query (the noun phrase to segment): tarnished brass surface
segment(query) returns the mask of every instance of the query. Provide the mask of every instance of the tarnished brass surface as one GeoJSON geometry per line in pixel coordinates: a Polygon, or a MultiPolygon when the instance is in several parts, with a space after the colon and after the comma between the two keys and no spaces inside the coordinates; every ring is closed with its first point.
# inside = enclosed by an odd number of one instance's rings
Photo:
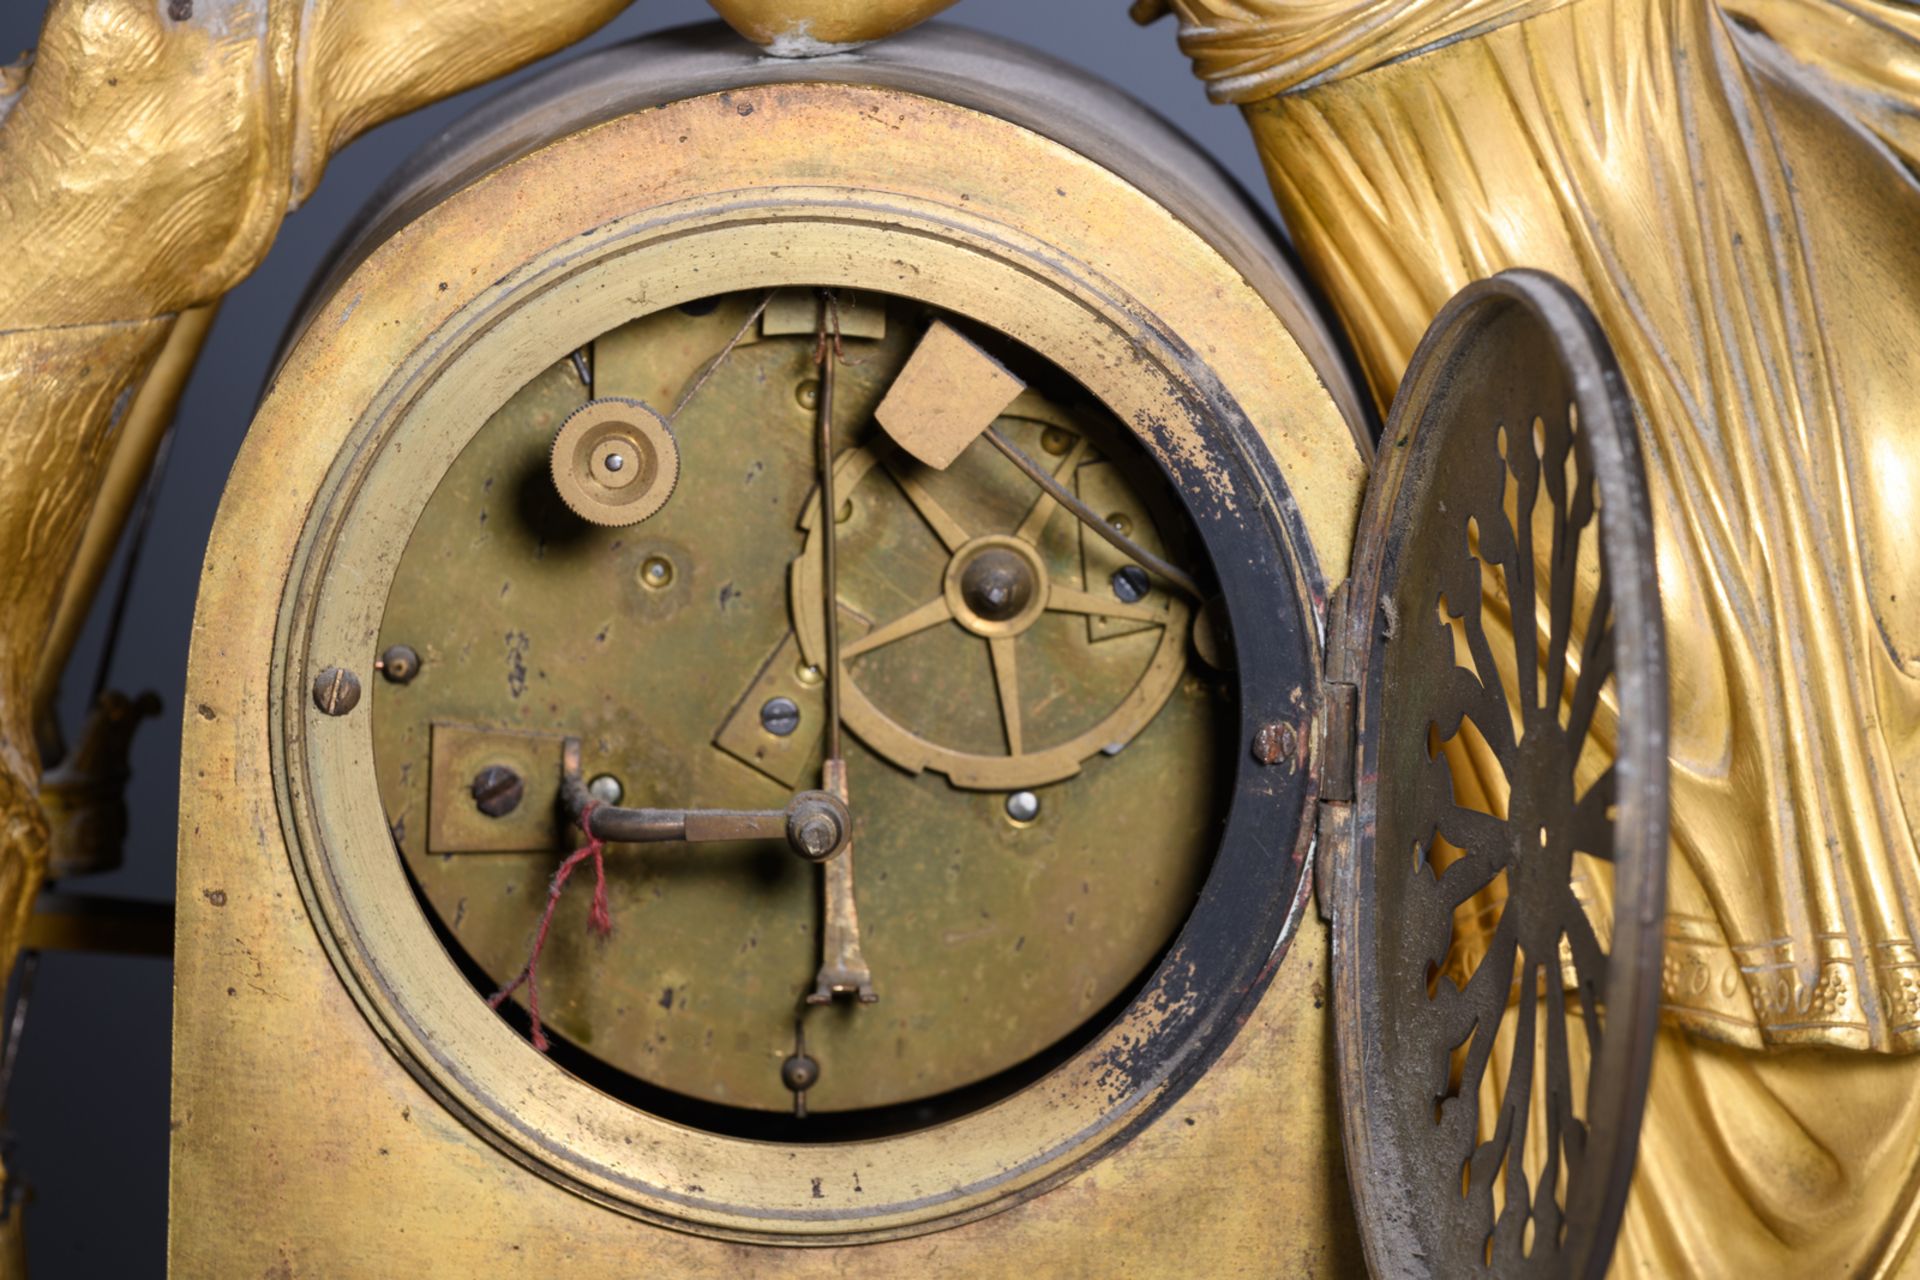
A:
{"type": "MultiPolygon", "coordinates": [[[[1129,1076],[1126,1045],[1180,1011],[1137,1007],[1053,1077],[972,1117],[903,1137],[789,1150],[668,1126],[574,1081],[502,1027],[433,944],[397,866],[372,779],[370,716],[320,717],[306,694],[307,665],[378,653],[384,585],[425,496],[404,474],[338,472],[383,385],[444,363],[437,333],[518,270],[542,287],[458,347],[471,377],[431,378],[404,411],[408,452],[450,458],[515,388],[626,317],[619,309],[643,279],[657,307],[765,280],[773,260],[790,280],[851,284],[852,263],[903,262],[929,302],[990,312],[1124,414],[1161,413],[1160,450],[1205,465],[1155,363],[1122,353],[1162,350],[1101,292],[1065,299],[1038,275],[931,234],[936,225],[976,246],[1045,228],[1057,263],[1096,270],[1117,295],[1152,299],[1156,323],[1206,351],[1205,374],[1243,406],[1293,492],[1304,564],[1345,554],[1361,470],[1344,422],[1273,312],[1196,237],[1129,186],[1017,127],[906,95],[827,86],[739,95],[630,116],[532,154],[442,205],[431,231],[387,243],[348,281],[349,317],[335,298],[283,367],[237,470],[212,551],[191,695],[212,711],[188,729],[189,812],[183,816],[183,885],[217,882],[226,899],[184,918],[178,965],[174,1265],[187,1274],[247,1273],[283,1257],[335,1274],[376,1266],[461,1275],[508,1258],[555,1274],[590,1273],[642,1252],[663,1272],[880,1269],[955,1274],[1086,1266],[1094,1228],[1146,1273],[1352,1265],[1325,1110],[1324,1021],[1315,990],[1320,932],[1312,922],[1210,1071],[1164,1113],[1173,1075],[1129,1076]],[[338,481],[373,523],[350,522],[324,551],[340,578],[293,602],[317,610],[278,676],[265,628],[214,622],[277,616],[289,584],[259,567],[314,563],[297,544],[309,510],[333,505],[338,481]],[[906,1245],[794,1255],[652,1231],[603,1213],[592,1200],[706,1230],[879,1238],[1006,1207],[1023,1194],[1034,1203],[906,1245]],[[784,188],[807,141],[840,137],[840,181],[887,205],[885,222],[848,221],[846,194],[784,188]],[[262,1227],[242,1234],[201,1229],[243,1184],[262,1227]],[[791,204],[754,203],[754,222],[695,198],[756,189],[791,204]],[[350,1180],[337,1175],[364,1143],[386,1151],[350,1180]],[[673,212],[665,225],[623,221],[639,207],[673,212]],[[298,758],[275,756],[283,725],[297,730],[298,758]],[[296,1069],[319,1049],[329,1066],[321,1077],[296,1069]],[[286,792],[269,785],[275,758],[288,763],[286,792]],[[365,1231],[338,1231],[340,1214],[369,1217],[365,1231]],[[1207,1233],[1167,1232],[1167,1221],[1202,1221],[1207,1233]],[[564,181],[568,171],[597,175],[587,190],[564,181]],[[1115,1143],[1126,1115],[1145,1126],[1115,1143]],[[1097,1150],[1109,1157],[1060,1182],[1097,1150]],[[288,855],[260,857],[260,835],[288,855]],[[1221,1195],[1252,1183],[1271,1195],[1221,1195]]],[[[372,702],[419,689],[436,667],[430,655],[410,686],[371,685],[372,702]]],[[[774,648],[770,637],[741,667],[741,685],[774,648]]]]}
{"type": "Polygon", "coordinates": [[[562,732],[531,732],[517,726],[501,727],[434,721],[425,726],[427,758],[410,757],[399,764],[400,786],[413,795],[425,794],[425,805],[398,809],[393,823],[396,846],[423,849],[430,855],[508,852],[550,852],[556,843],[564,740],[562,732]],[[482,769],[505,768],[521,781],[521,798],[511,811],[494,817],[479,811],[473,785],[482,769]],[[410,829],[406,818],[415,815],[410,829]],[[424,768],[424,781],[416,776],[424,768]]]}
{"type": "MultiPolygon", "coordinates": [[[[674,501],[640,526],[596,530],[559,504],[545,462],[550,425],[587,397],[570,359],[538,375],[467,445],[414,526],[381,619],[377,649],[404,642],[423,656],[416,679],[369,688],[381,797],[414,880],[451,934],[500,986],[521,967],[563,833],[554,821],[556,738],[531,737],[519,753],[496,730],[583,736],[585,774],[618,777],[626,806],[779,808],[809,777],[782,783],[714,744],[717,738],[777,741],[790,760],[816,762],[823,720],[813,698],[784,740],[758,725],[760,702],[735,702],[772,650],[793,653],[787,575],[811,524],[813,332],[739,344],[678,413],[684,468],[674,501]],[[468,784],[494,758],[526,776],[526,800],[501,819],[477,811],[468,784]],[[647,575],[661,561],[672,567],[663,586],[647,575]]],[[[863,626],[953,585],[948,553],[908,496],[871,462],[892,447],[873,425],[873,408],[915,348],[926,309],[896,302],[883,340],[849,343],[835,391],[843,438],[839,578],[850,689],[873,688],[884,733],[848,708],[863,950],[885,999],[874,1009],[809,1017],[808,1048],[823,1070],[808,1099],[815,1113],[878,1106],[939,1094],[1009,1069],[1068,1034],[1135,980],[1185,917],[1211,856],[1222,682],[1188,674],[1184,607],[1157,594],[1134,608],[1158,626],[1096,641],[1082,612],[1045,614],[1044,590],[1024,619],[1015,726],[1025,723],[1026,753],[999,791],[971,795],[934,772],[909,777],[901,727],[989,753],[1001,750],[1004,702],[984,640],[951,618],[882,650],[863,626]],[[1010,822],[1003,791],[1064,779],[1041,790],[1038,822],[1010,822]],[[1049,777],[1054,744],[1075,744],[1049,777]]],[[[778,844],[615,850],[610,867],[616,938],[560,934],[541,966],[546,1025],[608,1064],[684,1096],[783,1112],[792,1103],[776,1072],[821,948],[817,876],[778,844]]],[[[915,469],[945,518],[986,532],[1027,520],[1040,576],[1120,612],[1105,577],[1081,592],[1079,527],[982,443],[944,474],[915,469]]],[[[672,308],[618,329],[593,345],[595,383],[637,386],[680,351],[687,321],[711,336],[708,364],[764,295],[732,294],[700,318],[672,308]]],[[[1031,399],[1002,425],[1036,453],[1076,423],[1062,466],[1097,465],[1088,438],[1133,466],[1117,427],[1031,399]]],[[[1145,522],[1148,502],[1124,484],[1120,492],[1145,522]]],[[[660,404],[679,404],[687,387],[661,386],[660,404]]],[[[805,661],[818,667],[817,637],[801,641],[805,661]]]]}
{"type": "Polygon", "coordinates": [[[1024,389],[1020,380],[954,328],[937,321],[925,334],[875,410],[875,416],[891,438],[918,461],[936,469],[944,469],[991,424],[1024,389]]]}
{"type": "MultiPolygon", "coordinates": [[[[957,786],[1008,791],[1066,781],[1097,753],[1126,746],[1167,703],[1187,671],[1187,606],[1161,590],[1138,602],[1119,601],[1107,579],[1080,582],[1077,549],[1082,528],[981,442],[941,473],[904,458],[884,441],[843,453],[836,475],[848,503],[883,503],[896,517],[883,526],[842,529],[841,605],[869,630],[843,646],[849,674],[843,694],[847,723],[873,749],[901,769],[941,771],[957,786]],[[1011,618],[984,619],[964,600],[963,572],[979,555],[996,550],[1016,557],[1034,580],[1031,599],[1011,618]],[[1095,645],[1080,618],[1134,620],[1149,629],[1121,644],[1095,645]],[[1030,690],[1046,689],[1045,718],[1038,718],[1030,690]],[[1091,668],[1097,678],[1062,680],[1058,674],[1091,668]],[[1022,656],[1042,678],[1020,675],[1022,656]]],[[[1066,415],[1030,395],[1010,408],[1005,427],[1042,457],[1051,432],[1065,447],[1057,465],[1071,477],[1091,456],[1091,439],[1114,440],[1111,427],[1066,415]]],[[[802,520],[810,533],[790,584],[795,625],[804,657],[816,667],[823,660],[818,517],[811,508],[802,520]]]]}
{"type": "Polygon", "coordinates": [[[623,527],[640,522],[657,512],[672,496],[679,479],[679,449],[671,430],[660,413],[639,402],[603,398],[589,401],[567,417],[556,434],[550,452],[550,475],[557,491],[572,513],[596,525],[623,527]]]}

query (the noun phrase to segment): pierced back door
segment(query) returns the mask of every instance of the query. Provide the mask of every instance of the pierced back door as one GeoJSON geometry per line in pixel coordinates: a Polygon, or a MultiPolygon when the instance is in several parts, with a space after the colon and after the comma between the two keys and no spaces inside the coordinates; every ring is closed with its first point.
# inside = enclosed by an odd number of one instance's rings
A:
{"type": "Polygon", "coordinates": [[[1380,447],[1341,633],[1330,636],[1356,678],[1357,762],[1348,851],[1332,867],[1336,1014],[1348,1163],[1371,1267],[1378,1276],[1599,1275],[1607,1268],[1631,1177],[1656,1025],[1667,841],[1667,679],[1649,506],[1630,400],[1599,325],[1571,289],[1543,273],[1514,271],[1469,286],[1440,313],[1411,361],[1380,447]]]}

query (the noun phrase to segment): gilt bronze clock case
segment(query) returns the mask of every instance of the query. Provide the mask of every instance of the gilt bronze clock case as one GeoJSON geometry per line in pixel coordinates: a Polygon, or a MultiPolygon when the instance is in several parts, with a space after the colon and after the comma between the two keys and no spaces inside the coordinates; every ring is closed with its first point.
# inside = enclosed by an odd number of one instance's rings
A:
{"type": "MultiPolygon", "coordinates": [[[[1342,1075],[1349,1143],[1373,1141],[1387,1185],[1355,1169],[1376,1268],[1403,1270],[1425,1231],[1395,1202],[1453,1151],[1427,1148],[1410,1121],[1370,1128],[1383,1074],[1419,1038],[1419,1007],[1407,1012],[1407,960],[1371,968],[1393,923],[1358,910],[1342,919],[1341,894],[1386,894],[1367,873],[1403,675],[1377,633],[1375,595],[1349,609],[1327,586],[1357,567],[1350,590],[1413,598],[1396,586],[1407,526],[1440,545],[1447,505],[1430,460],[1377,475],[1357,557],[1370,433],[1359,397],[1307,292],[1243,199],[1189,144],[1116,92],[1032,54],[963,32],[931,28],[858,55],[785,63],[742,51],[713,30],[681,34],[586,57],[497,100],[394,180],[309,296],[233,473],[206,561],[189,679],[177,946],[171,1261],[181,1274],[1295,1272],[1362,1264],[1335,1116],[1342,1075]],[[576,1021],[573,1042],[544,1056],[483,998],[511,974],[479,958],[405,855],[390,801],[405,784],[379,763],[382,707],[398,707],[388,616],[424,581],[411,553],[449,476],[578,352],[647,316],[729,315],[742,298],[762,299],[740,333],[778,332],[767,308],[778,294],[877,299],[894,331],[941,317],[1033,356],[1165,484],[1208,571],[1209,679],[1228,692],[1210,757],[1219,810],[1206,827],[1208,860],[1165,943],[1072,1033],[1038,1035],[1052,1046],[972,1092],[950,1088],[870,1116],[868,1129],[765,1127],[676,1110],[582,1065],[594,1054],[576,1021]],[[1312,904],[1315,839],[1336,946],[1312,904]],[[1337,1071],[1329,1004],[1344,1020],[1337,1071]]],[[[1647,701],[1650,570],[1624,576],[1638,543],[1630,422],[1604,371],[1604,348],[1552,283],[1522,279],[1462,301],[1463,316],[1500,311],[1497,341],[1537,343],[1515,399],[1461,407],[1449,384],[1388,426],[1394,455],[1424,459],[1460,437],[1418,424],[1467,414],[1540,414],[1541,458],[1603,495],[1623,695],[1605,702],[1622,756],[1625,932],[1616,902],[1611,945],[1642,947],[1663,706],[1647,701]]],[[[1646,1054],[1633,1036],[1607,1036],[1594,1093],[1620,1105],[1594,1121],[1598,1171],[1567,1196],[1572,1258],[1603,1262],[1629,1165],[1646,1054]]],[[[1512,818],[1564,856],[1558,888],[1515,873],[1516,922],[1551,911],[1574,846],[1559,836],[1570,813],[1512,818]]],[[[1642,1026],[1644,954],[1601,977],[1611,1026],[1642,1026]]],[[[724,678],[732,691],[762,677],[681,658],[691,686],[724,678]]],[[[621,562],[603,592],[645,592],[654,561],[621,562]]],[[[1501,1219],[1523,1260],[1550,1265],[1519,1217],[1501,1219]]],[[[1535,754],[1542,777],[1574,774],[1578,750],[1535,754]]],[[[1553,482],[1562,529],[1595,522],[1553,482]]],[[[1516,429],[1487,471],[1525,470],[1516,429]]],[[[534,749],[547,797],[560,785],[557,754],[534,749]]],[[[1044,440],[1051,408],[1007,410],[1044,440]]],[[[466,562],[447,556],[437,571],[458,600],[466,562]]]]}

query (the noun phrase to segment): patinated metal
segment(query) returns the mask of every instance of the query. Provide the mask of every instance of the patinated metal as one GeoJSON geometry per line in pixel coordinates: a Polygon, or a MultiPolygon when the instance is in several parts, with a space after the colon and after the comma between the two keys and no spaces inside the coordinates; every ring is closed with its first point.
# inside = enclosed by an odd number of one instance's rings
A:
{"type": "MultiPolygon", "coordinates": [[[[1027,761],[1063,742],[1092,758],[1029,825],[1008,823],[1002,796],[969,797],[936,773],[910,778],[858,717],[843,744],[853,847],[825,862],[822,887],[754,832],[739,844],[616,853],[609,871],[616,918],[632,925],[604,946],[560,940],[542,964],[542,1007],[550,1032],[644,1082],[717,1104],[784,1112],[791,1102],[775,1071],[803,997],[881,992],[885,1010],[808,1028],[825,1079],[808,1097],[814,1117],[938,1095],[1010,1069],[1065,1037],[1138,977],[1173,934],[1209,861],[1224,682],[1189,668],[1179,598],[1161,592],[1136,605],[1146,629],[1110,637],[1087,630],[1085,599],[1122,611],[1104,576],[1081,588],[1084,553],[1076,523],[984,445],[921,484],[946,518],[990,530],[949,556],[885,468],[857,469],[886,447],[871,412],[914,347],[925,310],[896,300],[884,339],[844,338],[829,396],[818,334],[754,334],[727,348],[764,293],[753,289],[718,299],[698,317],[674,307],[619,328],[591,344],[597,389],[639,387],[668,367],[699,387],[675,418],[684,443],[679,496],[643,525],[589,530],[554,500],[542,442],[585,393],[568,358],[537,375],[470,443],[428,503],[401,558],[380,629],[425,651],[418,679],[373,690],[381,794],[415,881],[444,926],[497,986],[524,964],[553,860],[574,844],[554,818],[556,735],[582,738],[581,772],[617,774],[636,808],[780,811],[798,791],[822,787],[828,660],[793,639],[793,584],[821,563],[819,539],[807,536],[821,413],[835,404],[842,490],[840,597],[850,701],[869,683],[894,715],[931,733],[999,738],[1008,701],[984,650],[1019,636],[1027,761]],[[971,614],[959,583],[980,552],[1014,551],[1040,588],[1019,615],[993,621],[971,614]],[[865,620],[907,595],[944,593],[955,619],[883,648],[865,620]],[[470,781],[497,764],[527,779],[526,801],[503,818],[477,812],[470,781]],[[782,697],[798,712],[791,733],[762,717],[782,697]],[[1129,696],[1143,666],[1156,674],[1155,702],[1129,696]],[[676,567],[664,588],[646,582],[646,565],[664,559],[676,567]],[[952,995],[974,987],[995,992],[990,1013],[952,995]],[[1103,851],[1122,832],[1138,851],[1121,864],[1103,851]],[[819,382],[811,414],[792,389],[819,382]],[[1050,968],[1074,975],[1067,984],[1033,980],[1050,968]],[[1063,598],[1080,612],[1041,614],[1063,598]]],[[[1030,394],[1003,426],[1032,445],[1050,424],[1077,425],[1062,468],[1093,467],[1113,510],[1131,511],[1159,546],[1181,544],[1158,533],[1137,453],[1093,405],[1072,413],[1030,394]]],[[[653,385],[648,394],[677,404],[682,386],[653,385]]]]}
{"type": "MultiPolygon", "coordinates": [[[[524,385],[534,411],[582,397],[571,353],[631,322],[634,297],[689,331],[717,315],[670,315],[680,304],[777,283],[876,287],[854,273],[894,262],[923,302],[990,321],[1097,393],[1187,499],[1204,495],[1196,526],[1235,612],[1241,702],[1258,721],[1311,713],[1317,563],[1343,560],[1361,471],[1345,425],[1289,332],[1221,255],[1131,184],[1005,121],[916,97],[834,85],[745,91],[624,116],[493,169],[428,214],[429,224],[372,252],[344,288],[360,301],[347,322],[309,325],[280,372],[235,478],[202,598],[210,616],[281,617],[278,635],[240,627],[218,661],[196,661],[194,691],[218,716],[191,727],[187,766],[208,778],[183,817],[183,875],[224,891],[181,923],[175,1267],[225,1275],[264,1271],[282,1247],[324,1270],[485,1270],[513,1241],[525,1265],[586,1274],[644,1254],[663,1273],[833,1274],[854,1265],[953,1275],[1069,1266],[1093,1227],[1147,1271],[1254,1264],[1338,1267],[1355,1256],[1329,1129],[1321,930],[1304,910],[1307,779],[1264,772],[1240,749],[1216,757],[1242,794],[1226,818],[1209,883],[1162,904],[1189,917],[1137,996],[1037,1083],[950,1122],[845,1143],[754,1142],[623,1102],[534,1052],[488,1010],[416,905],[376,789],[376,716],[323,717],[304,688],[315,666],[405,640],[423,654],[417,680],[371,690],[372,706],[459,687],[462,661],[496,667],[486,694],[532,711],[539,692],[512,698],[506,629],[486,625],[471,658],[380,626],[395,605],[396,528],[412,532],[487,420],[524,385]],[[794,144],[838,130],[841,189],[736,214],[739,192],[795,194],[794,144]],[[241,1178],[270,1229],[216,1238],[183,1225],[208,1219],[241,1178]],[[338,1177],[347,1144],[379,1144],[382,1184],[338,1177]],[[1275,1206],[1219,1194],[1249,1176],[1284,1191],[1275,1206]],[[317,1087],[305,1064],[323,1035],[329,1071],[317,1087]],[[260,858],[255,831],[286,842],[286,858],[260,858]],[[1207,1217],[1206,1243],[1164,1227],[1207,1217]],[[239,1110],[257,1118],[246,1134],[214,1122],[239,1110]],[[698,173],[658,162],[671,154],[700,154],[698,173]],[[238,967],[268,976],[276,1001],[252,988],[238,967]],[[289,566],[285,579],[242,571],[264,560],[289,566]],[[352,1234],[327,1228],[344,1211],[366,1225],[352,1234]],[[1045,254],[1007,246],[1044,231],[1045,254]]],[[[719,585],[682,546],[625,546],[604,570],[617,621],[658,618],[682,590],[717,609],[719,585]],[[638,580],[656,557],[672,566],[664,585],[638,580]]],[[[1002,842],[1096,827],[1073,811],[1083,780],[1042,791],[1038,822],[1015,829],[995,792],[973,796],[1002,842]]],[[[758,635],[690,739],[705,746],[777,648],[779,633],[758,635]]],[[[589,594],[558,584],[552,606],[530,608],[531,570],[506,595],[530,617],[568,617],[589,594]]],[[[895,770],[848,737],[860,811],[895,770]]],[[[693,374],[740,322],[738,309],[691,342],[693,374]]],[[[720,750],[706,749],[736,784],[793,792],[720,750]]],[[[520,855],[423,860],[408,852],[407,870],[504,866],[520,855]]],[[[610,759],[639,804],[670,779],[610,759]]],[[[489,519],[448,523],[470,545],[515,509],[503,493],[489,519]]],[[[1083,614],[1069,619],[1082,648],[1153,643],[1160,627],[1091,644],[1083,614]]],[[[790,1021],[761,1061],[774,1086],[796,1043],[790,1021]]],[[[1080,573],[1081,530],[1061,521],[1060,575],[1080,573]]],[[[845,1075],[814,1041],[806,1037],[821,1096],[845,1075]]],[[[1145,737],[1087,767],[1118,773],[1144,755],[1145,737]]],[[[804,379],[779,379],[784,413],[806,415],[804,379]]],[[[603,111],[611,98],[590,71],[567,78],[603,111]]],[[[766,340],[762,334],[711,376],[714,391],[766,340]]],[[[1177,690],[1148,732],[1171,729],[1189,694],[1177,690]]],[[[516,872],[527,890],[544,884],[552,852],[516,872]]],[[[549,541],[543,571],[564,576],[569,547],[549,541]]],[[[887,1017],[902,995],[891,976],[884,1002],[851,1018],[887,1017]]],[[[491,610],[501,582],[485,581],[470,609],[491,610]]],[[[608,394],[606,349],[595,348],[595,391],[608,394]]],[[[639,530],[677,519],[687,491],[639,530]]],[[[886,785],[949,786],[929,775],[886,785]]],[[[1128,865],[1150,847],[1131,832],[1128,865]]],[[[521,653],[531,691],[541,667],[521,653]]],[[[323,288],[324,315],[346,305],[323,288]]]]}
{"type": "Polygon", "coordinates": [[[1349,1158],[1372,1269],[1381,1276],[1451,1276],[1489,1265],[1500,1275],[1599,1277],[1606,1269],[1631,1178],[1659,1008],[1659,953],[1667,852],[1667,681],[1648,503],[1630,403],[1603,335],[1578,298],[1549,276],[1513,271],[1465,290],[1436,320],[1403,382],[1370,494],[1343,635],[1358,676],[1358,785],[1351,840],[1334,886],[1336,1001],[1349,1158]],[[1499,1044],[1505,1069],[1488,1070],[1499,1044]],[[1592,606],[1574,609],[1583,584],[1592,606]]]}

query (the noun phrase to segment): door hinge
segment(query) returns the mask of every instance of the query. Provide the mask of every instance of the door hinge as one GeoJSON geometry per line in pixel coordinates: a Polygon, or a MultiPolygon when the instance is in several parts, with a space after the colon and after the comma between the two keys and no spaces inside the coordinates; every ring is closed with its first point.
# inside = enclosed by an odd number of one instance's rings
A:
{"type": "Polygon", "coordinates": [[[1322,687],[1322,738],[1319,757],[1322,762],[1319,797],[1323,801],[1352,802],[1355,798],[1355,774],[1357,747],[1355,719],[1357,689],[1353,684],[1330,681],[1322,687]]]}
{"type": "Polygon", "coordinates": [[[1324,670],[1320,694],[1319,741],[1314,744],[1319,768],[1316,824],[1315,893],[1322,917],[1332,920],[1334,901],[1332,890],[1335,869],[1347,846],[1351,816],[1350,806],[1356,795],[1357,735],[1356,730],[1357,688],[1353,681],[1346,614],[1347,586],[1343,584],[1330,595],[1326,613],[1324,670]]]}

